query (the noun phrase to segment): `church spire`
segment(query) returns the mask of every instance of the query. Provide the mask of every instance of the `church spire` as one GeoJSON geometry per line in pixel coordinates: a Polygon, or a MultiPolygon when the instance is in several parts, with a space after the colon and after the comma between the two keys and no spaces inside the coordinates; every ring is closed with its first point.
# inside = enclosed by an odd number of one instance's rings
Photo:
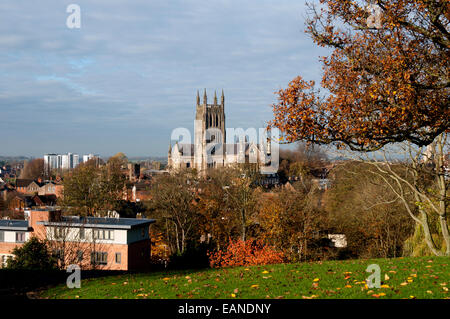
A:
{"type": "Polygon", "coordinates": [[[199,92],[197,89],[197,98],[196,96],[197,105],[200,105],[200,99],[199,92]]]}
{"type": "Polygon", "coordinates": [[[222,89],[221,104],[224,105],[225,100],[224,93],[223,89],[222,89]]]}
{"type": "Polygon", "coordinates": [[[204,91],[203,103],[206,105],[207,103],[207,98],[206,87],[204,91]]]}
{"type": "Polygon", "coordinates": [[[214,93],[214,105],[217,105],[217,99],[216,90],[214,93]]]}

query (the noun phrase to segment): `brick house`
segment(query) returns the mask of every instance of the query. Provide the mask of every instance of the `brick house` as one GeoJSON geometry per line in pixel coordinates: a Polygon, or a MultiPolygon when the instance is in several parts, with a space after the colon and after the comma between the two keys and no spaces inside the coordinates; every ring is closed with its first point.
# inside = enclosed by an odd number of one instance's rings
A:
{"type": "Polygon", "coordinates": [[[83,269],[126,270],[147,269],[150,265],[151,243],[149,232],[149,226],[156,221],[151,219],[117,218],[62,216],[61,212],[51,207],[37,208],[27,212],[26,220],[0,220],[0,262],[10,256],[13,248],[20,245],[32,236],[42,239],[47,239],[51,250],[59,259],[60,265],[78,264],[83,269]]]}
{"type": "Polygon", "coordinates": [[[11,211],[22,211],[22,212],[27,208],[32,206],[33,205],[32,196],[31,196],[21,193],[16,192],[10,200],[7,208],[11,211]]]}
{"type": "Polygon", "coordinates": [[[54,182],[50,181],[46,182],[40,187],[38,191],[38,195],[55,195],[56,193],[56,185],[54,182]]]}
{"type": "Polygon", "coordinates": [[[56,182],[52,180],[48,181],[45,181],[39,189],[38,191],[38,195],[54,195],[59,198],[60,197],[62,197],[62,193],[64,188],[63,184],[60,182],[56,182]]]}
{"type": "Polygon", "coordinates": [[[24,194],[28,192],[28,186],[34,181],[30,179],[16,179],[15,185],[16,189],[17,192],[22,193],[24,194]]]}
{"type": "Polygon", "coordinates": [[[22,212],[26,209],[35,206],[52,206],[56,205],[57,201],[56,195],[36,195],[24,194],[16,192],[15,193],[9,202],[7,209],[11,211],[17,211],[22,212]]]}
{"type": "Polygon", "coordinates": [[[0,267],[6,264],[7,257],[12,257],[11,252],[14,248],[23,245],[23,243],[29,239],[31,234],[31,228],[26,220],[0,220],[0,267]]]}

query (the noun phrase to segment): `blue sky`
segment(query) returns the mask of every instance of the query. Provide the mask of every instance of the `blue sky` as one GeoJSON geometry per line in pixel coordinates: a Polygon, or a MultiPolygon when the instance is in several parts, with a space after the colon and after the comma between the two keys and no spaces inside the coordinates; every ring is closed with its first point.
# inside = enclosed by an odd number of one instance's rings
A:
{"type": "Polygon", "coordinates": [[[130,156],[166,156],[171,131],[179,126],[193,129],[196,91],[206,88],[211,101],[215,90],[225,90],[227,127],[263,127],[272,117],[271,105],[276,99],[274,92],[286,86],[291,79],[300,74],[308,79],[320,80],[321,66],[317,60],[327,52],[316,47],[304,31],[305,1],[285,0],[248,0],[244,1],[220,0],[199,1],[125,0],[42,0],[34,2],[25,0],[0,0],[0,126],[3,133],[0,142],[0,155],[22,155],[39,157],[48,152],[96,153],[105,156],[121,151],[130,156]],[[71,2],[81,7],[81,29],[68,29],[66,8],[71,2]]]}

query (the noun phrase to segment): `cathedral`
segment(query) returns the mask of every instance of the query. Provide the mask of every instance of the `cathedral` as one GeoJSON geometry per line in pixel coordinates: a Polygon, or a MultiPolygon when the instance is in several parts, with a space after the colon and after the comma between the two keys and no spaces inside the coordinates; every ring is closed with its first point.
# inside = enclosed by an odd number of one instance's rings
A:
{"type": "Polygon", "coordinates": [[[245,164],[256,170],[258,169],[263,173],[273,173],[271,170],[265,171],[270,165],[271,155],[271,143],[269,138],[263,138],[260,135],[260,143],[255,142],[256,138],[251,138],[246,135],[249,131],[237,130],[232,130],[241,134],[231,134],[232,141],[227,141],[227,133],[225,123],[225,99],[223,89],[219,104],[215,91],[212,105],[207,103],[207,95],[206,88],[203,97],[203,103],[201,103],[199,92],[197,90],[196,105],[196,111],[194,127],[194,144],[184,144],[176,142],[175,145],[169,144],[168,161],[168,166],[169,170],[174,171],[185,168],[196,168],[199,172],[204,173],[209,169],[237,164],[245,164]]]}

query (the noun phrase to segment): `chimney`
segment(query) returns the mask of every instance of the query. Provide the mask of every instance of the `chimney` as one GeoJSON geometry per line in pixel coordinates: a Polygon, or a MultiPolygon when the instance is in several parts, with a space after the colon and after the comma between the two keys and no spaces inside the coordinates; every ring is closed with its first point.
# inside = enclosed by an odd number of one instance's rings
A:
{"type": "Polygon", "coordinates": [[[41,239],[45,239],[46,237],[45,226],[37,223],[44,221],[56,221],[60,220],[61,213],[62,212],[48,209],[36,209],[30,211],[28,221],[29,227],[33,228],[33,235],[41,239]]]}

